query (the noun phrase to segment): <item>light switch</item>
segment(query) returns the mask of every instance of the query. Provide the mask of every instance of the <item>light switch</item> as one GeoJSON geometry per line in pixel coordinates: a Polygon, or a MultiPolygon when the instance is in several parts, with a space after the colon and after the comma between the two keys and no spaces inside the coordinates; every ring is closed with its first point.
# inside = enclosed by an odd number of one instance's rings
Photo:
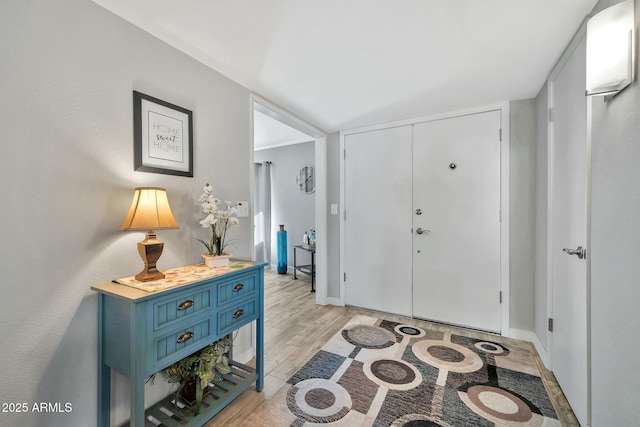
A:
{"type": "Polygon", "coordinates": [[[331,214],[333,215],[337,215],[338,213],[338,205],[336,204],[331,204],[331,214]]]}
{"type": "Polygon", "coordinates": [[[249,215],[249,206],[247,201],[238,201],[236,206],[237,210],[237,217],[239,218],[244,217],[248,217],[249,215]]]}

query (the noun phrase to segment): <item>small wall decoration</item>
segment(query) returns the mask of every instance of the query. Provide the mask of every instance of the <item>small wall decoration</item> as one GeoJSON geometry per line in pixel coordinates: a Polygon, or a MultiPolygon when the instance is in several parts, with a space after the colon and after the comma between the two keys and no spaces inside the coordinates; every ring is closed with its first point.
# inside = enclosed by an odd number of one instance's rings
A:
{"type": "Polygon", "coordinates": [[[139,92],[133,91],[134,120],[134,170],[183,176],[193,177],[193,128],[192,111],[180,107],[139,92]]]}
{"type": "Polygon", "coordinates": [[[300,169],[296,178],[296,182],[301,192],[308,193],[313,193],[315,190],[315,172],[313,166],[305,166],[300,169]]]}

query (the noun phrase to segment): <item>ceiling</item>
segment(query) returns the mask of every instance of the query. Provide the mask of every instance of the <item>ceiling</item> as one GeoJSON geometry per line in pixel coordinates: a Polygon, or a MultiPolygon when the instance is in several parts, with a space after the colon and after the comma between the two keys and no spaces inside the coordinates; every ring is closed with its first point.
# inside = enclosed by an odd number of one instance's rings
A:
{"type": "Polygon", "coordinates": [[[459,109],[536,96],[553,66],[596,0],[271,0],[182,0],[92,0],[97,3],[310,123],[328,132],[459,109]]]}

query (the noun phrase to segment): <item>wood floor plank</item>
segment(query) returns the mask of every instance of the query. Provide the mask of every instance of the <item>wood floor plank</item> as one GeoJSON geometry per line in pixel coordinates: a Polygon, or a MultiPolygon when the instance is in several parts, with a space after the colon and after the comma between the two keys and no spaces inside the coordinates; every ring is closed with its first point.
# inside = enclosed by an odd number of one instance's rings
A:
{"type": "Polygon", "coordinates": [[[315,293],[310,293],[310,282],[306,276],[300,275],[298,280],[294,280],[291,274],[280,275],[273,271],[265,271],[265,361],[266,373],[264,390],[258,394],[253,388],[246,391],[227,407],[205,425],[205,427],[223,426],[228,427],[241,426],[247,417],[286,383],[286,380],[315,354],[317,350],[345,325],[350,319],[359,314],[407,324],[436,331],[447,332],[479,339],[487,339],[492,341],[530,350],[542,374],[542,379],[559,419],[564,427],[580,427],[552,373],[545,368],[532,344],[492,334],[442,324],[350,307],[320,306],[315,304],[315,293]]]}

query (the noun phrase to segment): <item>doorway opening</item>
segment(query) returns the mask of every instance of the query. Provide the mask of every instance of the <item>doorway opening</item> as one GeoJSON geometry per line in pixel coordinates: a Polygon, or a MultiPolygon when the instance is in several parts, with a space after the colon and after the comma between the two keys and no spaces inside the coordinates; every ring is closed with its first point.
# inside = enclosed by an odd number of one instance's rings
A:
{"type": "Polygon", "coordinates": [[[326,187],[327,173],[326,134],[321,130],[286,111],[274,104],[254,94],[251,99],[253,158],[251,172],[253,179],[252,196],[253,200],[254,258],[267,262],[271,268],[277,269],[278,260],[277,245],[277,231],[282,223],[287,231],[287,268],[290,273],[294,272],[294,245],[302,245],[304,233],[311,234],[311,229],[315,238],[314,279],[316,294],[316,303],[324,305],[327,299],[327,191],[326,187]]]}

